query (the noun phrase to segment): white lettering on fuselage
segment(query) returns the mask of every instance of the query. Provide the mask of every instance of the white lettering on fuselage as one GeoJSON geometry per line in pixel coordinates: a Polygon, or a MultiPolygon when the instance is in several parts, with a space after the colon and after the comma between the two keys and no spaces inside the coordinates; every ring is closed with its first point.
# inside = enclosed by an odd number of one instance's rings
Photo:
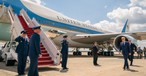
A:
{"type": "Polygon", "coordinates": [[[82,23],[78,21],[73,20],[66,18],[58,16],[57,15],[57,19],[60,21],[70,23],[75,25],[79,25],[85,28],[86,26],[86,28],[90,28],[96,30],[97,30],[97,28],[92,26],[90,25],[92,24],[88,24],[82,23]]]}

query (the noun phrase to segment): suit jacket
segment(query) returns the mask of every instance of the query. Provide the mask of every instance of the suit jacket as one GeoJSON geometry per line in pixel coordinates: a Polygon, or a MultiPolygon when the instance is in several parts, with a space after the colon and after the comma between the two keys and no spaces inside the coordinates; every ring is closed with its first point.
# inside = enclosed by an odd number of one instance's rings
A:
{"type": "Polygon", "coordinates": [[[131,54],[134,54],[134,50],[137,50],[137,47],[132,43],[130,44],[129,45],[131,54]]]}
{"type": "Polygon", "coordinates": [[[23,54],[28,55],[29,48],[29,44],[28,39],[25,38],[25,40],[23,37],[19,36],[14,40],[17,42],[18,42],[18,44],[16,48],[16,53],[22,54],[25,55],[23,54]]]}
{"type": "Polygon", "coordinates": [[[36,33],[35,33],[31,36],[30,40],[29,51],[29,56],[31,57],[35,57],[35,58],[39,57],[39,54],[41,54],[40,45],[40,35],[36,33]]]}
{"type": "Polygon", "coordinates": [[[120,51],[122,51],[122,54],[128,56],[129,54],[130,53],[131,53],[129,46],[129,42],[125,41],[126,42],[121,42],[120,45],[120,51]]]}

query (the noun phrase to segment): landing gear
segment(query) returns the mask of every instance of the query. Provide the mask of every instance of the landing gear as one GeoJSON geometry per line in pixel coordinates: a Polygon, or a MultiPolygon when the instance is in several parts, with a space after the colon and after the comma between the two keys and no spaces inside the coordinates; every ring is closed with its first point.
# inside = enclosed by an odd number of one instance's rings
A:
{"type": "Polygon", "coordinates": [[[77,51],[72,53],[74,54],[72,55],[77,56],[81,56],[83,54],[79,51],[77,51]]]}
{"type": "Polygon", "coordinates": [[[114,56],[114,52],[110,51],[106,52],[104,52],[104,56],[114,56]]]}
{"type": "Polygon", "coordinates": [[[0,62],[2,62],[4,60],[0,55],[0,62]]]}
{"type": "Polygon", "coordinates": [[[92,52],[87,52],[88,57],[89,56],[92,56],[92,52]]]}
{"type": "Polygon", "coordinates": [[[0,62],[2,62],[4,60],[1,55],[2,55],[1,49],[0,51],[0,62]]]}
{"type": "Polygon", "coordinates": [[[76,51],[73,52],[73,55],[76,56],[81,56],[82,54],[83,53],[79,51],[79,48],[76,48],[76,51]]]}

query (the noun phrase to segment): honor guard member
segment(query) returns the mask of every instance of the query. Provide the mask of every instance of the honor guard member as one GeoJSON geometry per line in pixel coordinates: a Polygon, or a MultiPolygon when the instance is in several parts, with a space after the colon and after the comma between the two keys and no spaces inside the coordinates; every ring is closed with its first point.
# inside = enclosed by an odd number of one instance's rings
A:
{"type": "Polygon", "coordinates": [[[134,53],[137,49],[137,47],[130,41],[132,40],[129,40],[129,44],[131,55],[129,55],[130,65],[131,67],[133,65],[134,53]]]}
{"type": "Polygon", "coordinates": [[[127,39],[124,37],[121,38],[122,42],[120,44],[120,52],[121,50],[124,58],[124,64],[123,69],[125,70],[127,70],[125,69],[130,70],[129,67],[128,60],[128,56],[131,55],[129,46],[129,42],[125,40],[127,39]]]}
{"type": "Polygon", "coordinates": [[[38,57],[42,56],[41,55],[40,46],[40,33],[41,31],[40,26],[37,26],[32,28],[34,32],[35,33],[31,36],[30,41],[29,47],[29,51],[30,65],[29,69],[28,76],[39,76],[38,69],[38,57]]]}
{"type": "Polygon", "coordinates": [[[99,48],[97,46],[97,42],[94,42],[94,44],[92,50],[93,60],[93,64],[96,66],[100,65],[97,63],[98,58],[98,54],[99,48]]]}
{"type": "Polygon", "coordinates": [[[16,52],[18,55],[17,59],[18,57],[18,68],[17,66],[18,75],[24,75],[25,73],[26,62],[27,60],[28,52],[29,48],[28,50],[29,46],[29,43],[27,38],[27,34],[26,31],[22,31],[21,34],[21,36],[19,36],[14,40],[19,43],[18,44],[18,45],[16,49],[16,52]]]}
{"type": "Polygon", "coordinates": [[[62,57],[62,70],[68,70],[67,65],[68,53],[68,43],[67,38],[68,36],[66,34],[64,37],[63,35],[63,40],[61,42],[62,47],[61,51],[62,57]]]}

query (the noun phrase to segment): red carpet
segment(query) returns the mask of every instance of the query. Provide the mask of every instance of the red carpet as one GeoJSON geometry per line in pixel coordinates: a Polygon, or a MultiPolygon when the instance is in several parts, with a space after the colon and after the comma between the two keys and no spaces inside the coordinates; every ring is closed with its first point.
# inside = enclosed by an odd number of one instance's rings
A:
{"type": "MultiPolygon", "coordinates": [[[[53,63],[54,63],[49,55],[46,50],[43,44],[41,42],[40,44],[41,52],[42,58],[41,56],[38,60],[38,66],[49,65],[53,65],[53,63]]],[[[19,19],[21,24],[22,24],[22,25],[25,31],[26,30],[27,31],[27,35],[30,40],[31,35],[34,33],[32,29],[28,27],[27,23],[25,21],[22,16],[18,16],[19,19]]]]}

